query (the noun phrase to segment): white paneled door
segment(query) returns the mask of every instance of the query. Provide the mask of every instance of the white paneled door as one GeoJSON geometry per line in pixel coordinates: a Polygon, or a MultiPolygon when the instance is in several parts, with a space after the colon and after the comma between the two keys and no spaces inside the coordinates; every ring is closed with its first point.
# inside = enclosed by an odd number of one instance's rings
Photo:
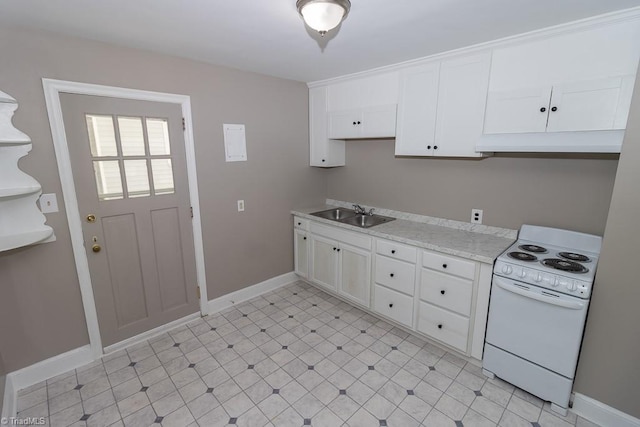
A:
{"type": "Polygon", "coordinates": [[[179,105],[84,95],[60,94],[61,101],[77,196],[102,342],[104,346],[109,346],[198,311],[197,279],[186,165],[181,109],[179,105]]]}

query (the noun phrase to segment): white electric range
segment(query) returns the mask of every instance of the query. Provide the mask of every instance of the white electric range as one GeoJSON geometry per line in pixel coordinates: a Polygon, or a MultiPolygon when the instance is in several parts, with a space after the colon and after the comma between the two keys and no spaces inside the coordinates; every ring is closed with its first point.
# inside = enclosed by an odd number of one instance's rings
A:
{"type": "Polygon", "coordinates": [[[601,246],[601,237],[572,231],[523,224],[518,237],[518,241],[499,256],[495,262],[483,363],[485,375],[499,377],[551,403],[555,411],[566,415],[583,335],[585,322],[601,246]]]}

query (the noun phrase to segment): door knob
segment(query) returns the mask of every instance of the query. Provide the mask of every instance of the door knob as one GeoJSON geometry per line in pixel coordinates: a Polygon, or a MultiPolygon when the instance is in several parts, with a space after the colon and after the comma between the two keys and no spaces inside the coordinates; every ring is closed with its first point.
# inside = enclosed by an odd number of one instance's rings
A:
{"type": "Polygon", "coordinates": [[[96,216],[94,214],[90,214],[86,216],[86,218],[87,222],[92,223],[96,221],[96,216]]]}
{"type": "Polygon", "coordinates": [[[101,246],[97,244],[94,244],[92,247],[92,251],[96,253],[100,252],[101,250],[101,246]]]}

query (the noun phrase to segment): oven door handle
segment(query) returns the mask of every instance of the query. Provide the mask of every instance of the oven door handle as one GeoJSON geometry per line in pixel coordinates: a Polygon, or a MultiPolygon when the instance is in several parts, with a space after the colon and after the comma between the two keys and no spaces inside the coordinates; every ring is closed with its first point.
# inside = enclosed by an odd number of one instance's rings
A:
{"type": "Polygon", "coordinates": [[[525,297],[568,309],[579,310],[583,309],[586,303],[574,301],[569,301],[558,299],[554,299],[550,297],[545,296],[523,289],[519,287],[507,284],[500,280],[495,280],[495,284],[499,287],[505,290],[525,297]]]}

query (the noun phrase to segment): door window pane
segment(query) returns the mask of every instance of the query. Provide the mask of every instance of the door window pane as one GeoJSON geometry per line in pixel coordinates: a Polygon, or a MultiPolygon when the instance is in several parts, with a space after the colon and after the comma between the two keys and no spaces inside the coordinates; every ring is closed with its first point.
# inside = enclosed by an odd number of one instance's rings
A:
{"type": "Polygon", "coordinates": [[[128,195],[130,198],[150,196],[150,190],[148,172],[146,160],[124,160],[124,166],[126,178],[128,195]]]}
{"type": "Polygon", "coordinates": [[[168,130],[168,124],[166,119],[147,118],[146,120],[150,155],[170,155],[170,144],[168,130]]]}
{"type": "Polygon", "coordinates": [[[120,140],[122,148],[122,152],[124,156],[134,156],[145,155],[144,137],[141,118],[131,117],[117,117],[120,136],[120,140]]]}
{"type": "Polygon", "coordinates": [[[111,161],[95,161],[93,162],[97,191],[99,200],[108,200],[123,199],[123,193],[120,170],[120,166],[117,160],[111,161]]]}
{"type": "Polygon", "coordinates": [[[171,159],[152,159],[151,162],[152,172],[155,194],[157,195],[174,193],[174,183],[171,159]]]}
{"type": "Polygon", "coordinates": [[[115,134],[112,116],[86,115],[87,128],[91,152],[92,156],[96,157],[117,156],[117,150],[115,134]]]}

